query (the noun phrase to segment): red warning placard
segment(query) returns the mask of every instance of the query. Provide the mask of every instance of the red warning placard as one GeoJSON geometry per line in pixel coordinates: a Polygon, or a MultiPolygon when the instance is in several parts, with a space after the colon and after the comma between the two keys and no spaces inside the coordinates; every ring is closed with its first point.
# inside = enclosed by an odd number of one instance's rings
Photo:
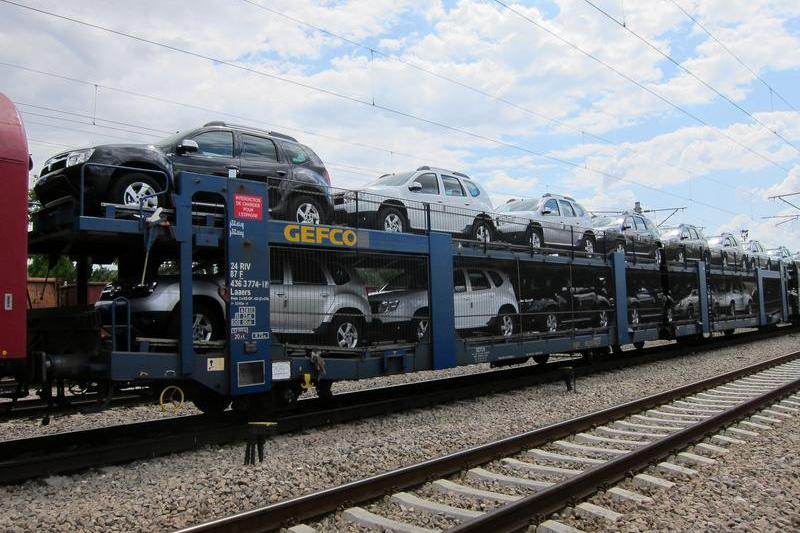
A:
{"type": "Polygon", "coordinates": [[[262,197],[256,195],[238,194],[234,194],[234,219],[251,220],[261,221],[263,218],[263,206],[262,197]]]}

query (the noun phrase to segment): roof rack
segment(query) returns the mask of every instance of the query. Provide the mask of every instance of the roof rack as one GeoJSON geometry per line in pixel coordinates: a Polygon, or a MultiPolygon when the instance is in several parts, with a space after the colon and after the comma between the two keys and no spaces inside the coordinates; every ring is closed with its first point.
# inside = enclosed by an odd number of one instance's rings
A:
{"type": "Polygon", "coordinates": [[[428,165],[417,167],[416,171],[428,171],[430,170],[444,172],[458,176],[468,179],[472,179],[467,175],[463,173],[439,167],[436,167],[428,165]]]}
{"type": "Polygon", "coordinates": [[[269,131],[245,125],[231,124],[221,121],[210,121],[203,125],[203,127],[222,126],[235,128],[243,130],[261,133],[265,133],[268,135],[278,138],[288,140],[294,142],[299,142],[295,138],[285,134],[273,131],[269,131]]]}

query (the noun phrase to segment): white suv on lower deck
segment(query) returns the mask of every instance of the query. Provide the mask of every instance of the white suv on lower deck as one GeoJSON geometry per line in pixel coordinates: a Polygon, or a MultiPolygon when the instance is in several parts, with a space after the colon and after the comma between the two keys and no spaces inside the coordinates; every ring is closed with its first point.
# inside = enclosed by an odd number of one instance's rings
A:
{"type": "MultiPolygon", "coordinates": [[[[518,304],[514,288],[508,275],[504,272],[493,268],[473,267],[459,267],[454,269],[454,291],[455,327],[459,330],[470,330],[490,327],[498,336],[509,337],[518,332],[516,316],[518,312],[518,304]]],[[[430,320],[430,311],[427,288],[417,288],[400,289],[395,287],[412,287],[406,282],[396,284],[391,281],[379,290],[368,295],[375,324],[382,326],[395,325],[412,340],[422,340],[428,335],[430,320]]]]}
{"type": "Polygon", "coordinates": [[[343,192],[334,195],[335,217],[337,222],[394,232],[425,231],[430,223],[431,230],[464,235],[481,241],[492,241],[494,228],[491,216],[493,207],[487,192],[476,182],[462,173],[427,166],[423,166],[411,172],[384,175],[359,190],[343,192]]]}

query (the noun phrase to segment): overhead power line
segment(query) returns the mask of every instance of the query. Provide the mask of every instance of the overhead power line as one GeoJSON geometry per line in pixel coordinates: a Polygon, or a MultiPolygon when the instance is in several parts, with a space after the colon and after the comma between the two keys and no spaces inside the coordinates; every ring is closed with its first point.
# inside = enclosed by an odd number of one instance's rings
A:
{"type": "Polygon", "coordinates": [[[475,139],[527,153],[563,165],[591,172],[610,179],[626,183],[700,205],[729,214],[736,214],[735,212],[724,208],[639,182],[628,180],[618,175],[531,149],[522,146],[414,114],[332,90],[315,86],[301,81],[291,79],[261,70],[204,54],[99,25],[9,0],[0,0],[3,3],[105,32],[215,63],[285,83],[361,105],[384,111],[391,114],[457,133],[475,139]]]}
{"type": "MultiPolygon", "coordinates": [[[[555,125],[563,127],[581,135],[583,140],[587,137],[608,145],[619,147],[614,141],[599,135],[588,132],[567,122],[541,113],[516,103],[498,95],[490,93],[477,87],[442,74],[436,71],[409,60],[387,53],[341,34],[306,21],[253,0],[240,0],[243,2],[298,25],[337,39],[342,42],[370,53],[370,58],[375,55],[394,61],[441,80],[449,83],[549,122],[555,125]]],[[[698,177],[736,191],[736,188],[724,182],[705,176],[699,176],[694,172],[679,165],[675,165],[665,160],[660,164],[679,170],[690,177],[698,177]]]]}
{"type": "Polygon", "coordinates": [[[693,16],[675,0],[665,0],[670,2],[674,5],[682,12],[699,28],[718,44],[740,64],[768,89],[770,93],[776,96],[789,107],[796,112],[800,111],[766,81],[752,68],[747,64],[736,54],[700,22],[697,18],[693,16]]]}
{"type": "Polygon", "coordinates": [[[696,74],[682,63],[661,49],[649,40],[609,13],[590,0],[584,0],[584,2],[642,42],[651,49],[660,55],[706,88],[714,93],[740,112],[744,114],[772,135],[773,135],[799,153],[800,149],[784,136],[768,126],[749,111],[723,93],[715,87],[696,74]]]}
{"type": "MultiPolygon", "coordinates": [[[[649,87],[638,81],[564,37],[501,0],[491,0],[537,28],[563,43],[588,58],[600,64],[621,78],[638,87],[688,117],[700,124],[715,130],[723,137],[761,159],[787,172],[789,169],[732,137],[719,128],[713,125],[649,87]]],[[[5,2],[9,0],[0,0],[5,2]]]]}

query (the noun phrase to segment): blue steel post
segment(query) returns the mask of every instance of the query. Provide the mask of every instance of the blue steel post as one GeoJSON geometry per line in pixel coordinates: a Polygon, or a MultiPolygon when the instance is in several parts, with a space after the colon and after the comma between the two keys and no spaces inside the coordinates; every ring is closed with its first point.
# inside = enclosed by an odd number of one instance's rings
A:
{"type": "Polygon", "coordinates": [[[429,276],[433,366],[434,370],[449,368],[456,366],[455,348],[455,331],[452,238],[447,234],[429,232],[429,276]]]}
{"type": "MultiPolygon", "coordinates": [[[[241,180],[229,179],[227,198],[228,211],[227,246],[229,299],[228,308],[229,336],[230,391],[232,395],[248,394],[269,391],[271,387],[273,375],[270,353],[270,310],[268,220],[267,187],[262,183],[241,180]]],[[[275,379],[289,379],[289,366],[287,362],[275,379]]]]}
{"type": "Polygon", "coordinates": [[[193,246],[191,207],[191,202],[194,191],[190,178],[186,174],[182,174],[177,181],[178,193],[173,195],[173,203],[176,217],[175,234],[176,239],[179,243],[179,282],[180,298],[179,365],[182,376],[188,377],[194,373],[194,352],[192,328],[193,303],[192,292],[192,250],[193,246]]]}
{"type": "Polygon", "coordinates": [[[698,303],[701,321],[702,321],[702,333],[705,335],[710,333],[710,325],[708,289],[706,273],[706,263],[702,261],[697,262],[698,280],[698,303]]]}
{"type": "Polygon", "coordinates": [[[781,291],[782,313],[782,322],[789,322],[789,310],[787,294],[787,288],[786,271],[784,263],[780,263],[779,266],[781,291]]]}
{"type": "Polygon", "coordinates": [[[617,344],[622,345],[630,343],[630,337],[628,331],[627,283],[626,278],[625,257],[623,253],[619,252],[612,252],[612,264],[614,275],[614,291],[615,295],[617,344]]]}
{"type": "Polygon", "coordinates": [[[767,321],[764,288],[764,278],[762,269],[758,268],[756,270],[756,275],[758,299],[759,325],[763,326],[767,325],[767,321]]]}

